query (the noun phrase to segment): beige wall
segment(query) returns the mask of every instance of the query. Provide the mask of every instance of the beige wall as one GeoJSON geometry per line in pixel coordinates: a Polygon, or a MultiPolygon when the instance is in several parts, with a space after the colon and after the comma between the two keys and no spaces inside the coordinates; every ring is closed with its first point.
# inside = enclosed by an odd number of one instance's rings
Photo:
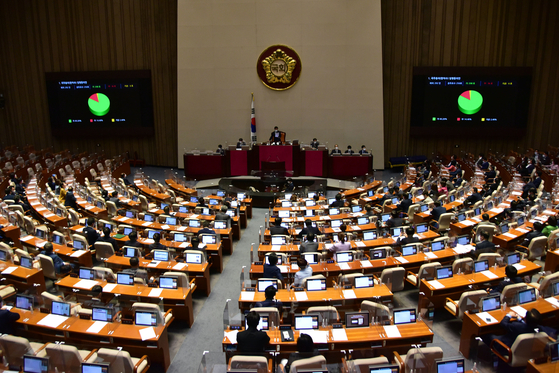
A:
{"type": "Polygon", "coordinates": [[[363,144],[374,151],[374,168],[383,168],[384,162],[381,16],[380,0],[178,0],[178,72],[178,161],[181,168],[183,150],[193,148],[214,150],[218,144],[235,143],[239,137],[250,139],[250,94],[254,91],[258,141],[266,140],[275,125],[287,133],[287,139],[296,139],[308,143],[314,136],[331,147],[337,142],[343,149],[349,144],[356,148],[363,144]],[[273,44],[286,44],[298,52],[302,62],[302,72],[298,84],[286,91],[274,91],[267,88],[260,82],[256,73],[257,58],[264,49],[273,44]]]}

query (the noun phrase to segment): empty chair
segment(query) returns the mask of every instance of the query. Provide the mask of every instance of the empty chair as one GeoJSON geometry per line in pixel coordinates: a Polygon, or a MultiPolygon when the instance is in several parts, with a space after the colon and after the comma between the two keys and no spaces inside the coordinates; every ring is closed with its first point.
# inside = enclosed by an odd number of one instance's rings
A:
{"type": "MultiPolygon", "coordinates": [[[[349,367],[354,366],[355,370],[353,371],[356,373],[370,373],[370,366],[390,364],[387,358],[383,356],[380,357],[357,359],[347,361],[349,367]]],[[[346,371],[350,371],[349,369],[346,371]]]]}
{"type": "Polygon", "coordinates": [[[104,167],[102,163],[98,163],[97,166],[98,171],[102,173],[105,171],[104,167]]]}
{"type": "Polygon", "coordinates": [[[55,368],[59,372],[80,372],[81,363],[86,362],[94,362],[97,358],[96,350],[91,351],[87,350],[79,350],[74,346],[63,344],[58,344],[48,343],[45,348],[46,353],[49,358],[49,364],[51,368],[55,368]]]}
{"type": "Polygon", "coordinates": [[[76,160],[72,162],[72,166],[74,169],[75,170],[79,170],[81,167],[81,165],[79,161],[76,160]]]}
{"type": "Polygon", "coordinates": [[[322,323],[325,318],[329,326],[332,322],[339,322],[340,318],[338,312],[335,307],[331,306],[316,306],[312,307],[308,307],[307,314],[314,314],[319,315],[319,323],[322,323]]]}
{"type": "Polygon", "coordinates": [[[326,367],[326,359],[323,355],[319,355],[310,358],[297,360],[292,363],[291,366],[290,372],[295,373],[301,370],[319,369],[320,371],[326,367]]]}
{"type": "Polygon", "coordinates": [[[66,239],[65,235],[59,232],[55,231],[53,232],[52,233],[53,237],[53,241],[55,241],[54,236],[60,237],[59,238],[62,246],[66,244],[66,239]]]}
{"type": "Polygon", "coordinates": [[[498,258],[501,258],[501,255],[497,253],[483,253],[478,256],[478,261],[485,260],[487,260],[489,266],[494,266],[497,261],[498,258]]]}
{"type": "Polygon", "coordinates": [[[146,211],[156,207],[156,204],[154,203],[149,203],[146,197],[142,195],[138,195],[141,205],[141,207],[142,211],[146,212],[146,211]]]}
{"type": "Polygon", "coordinates": [[[43,274],[45,277],[51,280],[56,281],[59,277],[56,273],[53,261],[50,257],[42,254],[38,254],[36,258],[39,258],[41,269],[42,267],[43,274]]]}
{"type": "Polygon", "coordinates": [[[537,333],[527,333],[518,335],[510,348],[498,339],[494,339],[491,343],[491,351],[511,367],[522,367],[527,366],[529,360],[544,357],[547,344],[550,340],[546,333],[542,332],[537,333]],[[504,348],[506,353],[501,353],[504,348]],[[495,346],[499,344],[499,348],[495,346]]]}
{"type": "Polygon", "coordinates": [[[436,269],[442,266],[440,262],[431,262],[421,265],[417,274],[411,273],[413,272],[408,271],[406,276],[406,280],[414,286],[418,287],[423,279],[431,280],[435,278],[436,269]]]}
{"type": "Polygon", "coordinates": [[[404,281],[406,270],[402,267],[398,267],[394,268],[385,268],[382,272],[380,278],[374,280],[376,284],[382,283],[387,285],[392,292],[403,290],[404,286],[404,281]]]}
{"type": "Polygon", "coordinates": [[[23,219],[24,219],[24,230],[30,235],[34,235],[35,233],[35,225],[30,217],[25,216],[23,219]]]}
{"type": "Polygon", "coordinates": [[[542,277],[541,276],[537,283],[530,283],[529,285],[539,290],[540,295],[544,298],[548,297],[553,296],[552,287],[551,285],[559,280],[559,272],[556,272],[542,277]]]}
{"type": "Polygon", "coordinates": [[[99,278],[110,281],[116,281],[116,277],[112,269],[104,267],[96,266],[92,268],[92,269],[96,271],[96,277],[99,278]]]}
{"type": "Polygon", "coordinates": [[[430,224],[431,229],[438,232],[445,231],[449,230],[450,228],[451,219],[454,217],[454,213],[444,213],[442,214],[441,214],[437,223],[438,224],[434,224],[432,221],[430,224]]]}
{"type": "Polygon", "coordinates": [[[29,342],[26,338],[5,334],[0,337],[0,346],[2,350],[2,353],[8,364],[8,365],[16,367],[21,367],[23,363],[23,355],[28,354],[34,355],[40,357],[46,357],[46,352],[44,349],[46,345],[42,343],[29,342]]]}
{"type": "Polygon", "coordinates": [[[272,325],[276,326],[276,327],[280,325],[282,319],[280,314],[278,308],[274,307],[257,307],[250,309],[251,313],[253,311],[259,314],[260,317],[264,316],[268,317],[268,322],[270,326],[272,325]]]}
{"type": "Polygon", "coordinates": [[[96,260],[100,261],[104,261],[113,256],[115,252],[113,247],[111,243],[98,241],[94,244],[96,260]]]}
{"type": "Polygon", "coordinates": [[[108,215],[112,218],[118,215],[118,209],[115,202],[110,201],[106,201],[105,203],[107,208],[108,215]]]}
{"type": "Polygon", "coordinates": [[[76,241],[80,243],[84,250],[89,248],[89,245],[87,239],[83,236],[78,234],[74,234],[71,236],[72,240],[72,241],[76,241]]]}
{"type": "Polygon", "coordinates": [[[78,225],[80,224],[79,215],[76,211],[70,208],[68,208],[67,211],[68,211],[69,221],[69,225],[72,226],[78,225]]]}
{"type": "Polygon", "coordinates": [[[29,178],[31,178],[35,177],[35,172],[32,167],[28,167],[27,170],[29,178]]]}
{"type": "Polygon", "coordinates": [[[148,303],[140,302],[136,302],[132,304],[132,309],[134,312],[139,311],[158,311],[157,316],[157,321],[158,325],[166,325],[173,317],[170,309],[167,313],[163,313],[157,304],[148,303]]]}
{"type": "Polygon", "coordinates": [[[514,284],[508,285],[504,287],[501,293],[501,304],[505,303],[505,302],[510,305],[516,301],[517,293],[521,290],[523,290],[527,288],[527,284],[523,283],[518,283],[514,284]]]}
{"type": "Polygon", "coordinates": [[[150,366],[148,355],[145,355],[140,358],[134,358],[130,356],[129,352],[122,350],[102,348],[97,351],[98,358],[102,361],[109,363],[111,372],[114,371],[121,373],[144,373],[148,371],[150,366]]]}
{"type": "Polygon", "coordinates": [[[483,290],[477,290],[475,291],[470,291],[462,293],[459,300],[456,302],[449,298],[446,298],[445,307],[449,312],[460,320],[462,320],[465,312],[473,309],[477,309],[479,303],[482,298],[487,296],[487,292],[483,290]]]}
{"type": "Polygon", "coordinates": [[[302,282],[302,287],[306,287],[306,284],[307,280],[318,279],[326,279],[326,277],[324,275],[320,274],[311,276],[308,277],[303,279],[302,282]]]}
{"type": "Polygon", "coordinates": [[[460,258],[462,259],[457,259],[453,262],[452,266],[452,270],[454,274],[463,273],[469,273],[473,271],[473,264],[474,262],[472,258],[460,258]]]}
{"type": "Polygon", "coordinates": [[[376,322],[384,325],[385,324],[389,325],[391,321],[390,311],[388,306],[375,302],[364,300],[361,304],[361,311],[368,311],[369,313],[371,322],[376,322]]]}
{"type": "Polygon", "coordinates": [[[516,247],[528,253],[527,260],[533,261],[545,255],[546,255],[547,241],[547,237],[541,236],[532,239],[528,247],[522,246],[520,245],[516,247]]]}
{"type": "Polygon", "coordinates": [[[68,163],[65,167],[65,170],[68,176],[73,174],[73,170],[71,166],[68,163]]]}
{"type": "Polygon", "coordinates": [[[435,372],[435,360],[442,359],[443,357],[443,350],[439,347],[424,347],[420,348],[413,348],[409,350],[405,356],[401,356],[396,352],[394,352],[395,362],[399,365],[401,373],[408,373],[412,372],[417,373],[431,373],[435,372]]]}
{"type": "Polygon", "coordinates": [[[240,371],[246,370],[247,371],[252,371],[256,370],[257,373],[268,373],[268,359],[264,356],[234,355],[230,360],[230,369],[234,369],[240,371]]]}
{"type": "Polygon", "coordinates": [[[59,171],[58,169],[59,174],[63,180],[65,179],[67,175],[63,168],[59,168],[59,171]]]}

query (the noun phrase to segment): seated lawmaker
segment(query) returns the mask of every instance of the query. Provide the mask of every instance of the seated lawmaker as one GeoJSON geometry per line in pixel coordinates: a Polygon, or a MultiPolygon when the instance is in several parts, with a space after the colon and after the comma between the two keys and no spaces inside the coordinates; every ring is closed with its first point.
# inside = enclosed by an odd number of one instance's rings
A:
{"type": "Polygon", "coordinates": [[[404,218],[400,218],[400,212],[396,209],[391,212],[391,217],[386,222],[386,227],[390,228],[393,227],[399,227],[404,225],[405,220],[404,218]]]}
{"type": "Polygon", "coordinates": [[[337,193],[335,197],[335,201],[331,203],[329,207],[336,207],[340,208],[345,206],[345,202],[341,193],[337,193]]]}
{"type": "Polygon", "coordinates": [[[319,246],[318,242],[315,242],[315,235],[312,233],[308,233],[306,236],[306,240],[300,244],[299,250],[300,254],[302,254],[306,252],[317,252],[319,246]]]}
{"type": "Polygon", "coordinates": [[[283,281],[283,274],[282,276],[281,271],[277,266],[278,258],[276,254],[275,253],[271,253],[271,254],[267,256],[269,264],[265,263],[264,264],[263,273],[263,277],[266,278],[276,278],[283,281]]]}
{"type": "Polygon", "coordinates": [[[103,230],[103,234],[104,234],[99,240],[100,242],[104,242],[108,243],[112,245],[114,251],[116,252],[118,249],[117,241],[113,238],[111,236],[111,231],[108,227],[104,227],[103,230]]]}
{"type": "Polygon", "coordinates": [[[49,257],[52,259],[54,267],[56,274],[66,273],[70,272],[72,267],[67,263],[64,262],[57,254],[53,252],[53,245],[51,242],[47,242],[42,249],[45,249],[39,253],[49,257]]]}
{"type": "Polygon", "coordinates": [[[269,344],[270,338],[266,332],[257,330],[260,319],[259,313],[252,311],[246,315],[246,322],[248,329],[237,334],[237,340],[239,352],[246,353],[262,353],[269,344]]]}
{"type": "Polygon", "coordinates": [[[301,238],[311,233],[316,236],[316,235],[320,235],[320,231],[318,227],[314,227],[313,225],[313,221],[309,219],[305,219],[305,226],[300,232],[298,236],[301,238]]]}
{"type": "Polygon", "coordinates": [[[505,268],[505,273],[506,277],[497,285],[492,288],[486,290],[491,294],[501,294],[504,288],[509,285],[514,284],[522,283],[523,279],[517,275],[517,268],[512,265],[507,265],[505,268]]]}
{"type": "Polygon", "coordinates": [[[279,130],[277,126],[276,127],[275,125],[274,130],[271,134],[270,139],[269,137],[269,142],[278,144],[282,143],[281,136],[282,132],[280,131],[279,130]]]}
{"type": "Polygon", "coordinates": [[[366,148],[365,145],[362,145],[361,148],[361,150],[359,150],[359,154],[362,155],[364,155],[369,154],[369,153],[366,148]]]}
{"type": "Polygon", "coordinates": [[[130,268],[126,268],[121,272],[133,274],[134,277],[140,278],[147,282],[148,276],[147,271],[139,267],[139,258],[137,257],[130,257],[129,262],[130,268]]]}
{"type": "Polygon", "coordinates": [[[148,246],[150,251],[155,250],[167,250],[167,247],[161,244],[160,242],[161,238],[161,234],[159,233],[155,233],[153,236],[153,238],[154,242],[148,246]]]}
{"type": "Polygon", "coordinates": [[[4,307],[3,300],[2,296],[0,296],[0,334],[8,334],[13,335],[15,332],[16,321],[20,319],[20,313],[12,312],[4,307]]]}
{"type": "Polygon", "coordinates": [[[216,232],[212,229],[210,227],[210,222],[206,220],[203,220],[202,223],[203,228],[198,231],[198,234],[215,234],[216,232]]]}
{"type": "Polygon", "coordinates": [[[277,292],[277,288],[271,285],[265,289],[265,300],[261,302],[257,302],[255,305],[255,308],[268,307],[273,307],[277,308],[281,316],[283,305],[281,301],[275,300],[275,296],[277,292]]]}
{"type": "Polygon", "coordinates": [[[345,153],[346,154],[354,155],[352,154],[354,154],[354,150],[353,152],[351,145],[348,145],[346,150],[345,153]]]}
{"type": "Polygon", "coordinates": [[[276,219],[275,217],[274,225],[269,227],[270,233],[270,235],[284,235],[288,236],[289,232],[287,228],[281,226],[282,220],[281,218],[277,217],[276,219]]]}
{"type": "Polygon", "coordinates": [[[473,193],[469,196],[467,197],[465,201],[465,205],[470,206],[478,202],[483,200],[483,199],[478,190],[475,186],[473,189],[473,193]]]}
{"type": "Polygon", "coordinates": [[[411,226],[405,229],[405,233],[401,231],[401,235],[398,239],[397,244],[404,246],[405,245],[412,243],[416,243],[420,242],[420,238],[415,235],[415,229],[411,226]]]}
{"type": "Polygon", "coordinates": [[[93,246],[98,239],[101,237],[95,228],[95,224],[96,224],[95,220],[92,216],[87,219],[87,225],[83,230],[83,232],[86,236],[87,241],[89,245],[89,246],[93,246]]]}
{"type": "Polygon", "coordinates": [[[129,239],[124,244],[124,246],[128,246],[140,248],[141,249],[142,248],[142,244],[141,243],[137,241],[137,235],[136,231],[133,231],[128,234],[129,239]]]}
{"type": "Polygon", "coordinates": [[[477,260],[478,260],[479,256],[484,253],[496,253],[495,246],[492,242],[489,241],[489,233],[485,231],[482,231],[479,236],[480,240],[477,244],[476,243],[475,250],[469,253],[469,255],[472,259],[477,260]]]}
{"type": "Polygon", "coordinates": [[[342,153],[337,144],[334,145],[336,146],[332,149],[330,154],[332,155],[335,154],[340,154],[342,153]]]}
{"type": "Polygon", "coordinates": [[[309,266],[307,261],[303,258],[298,256],[297,260],[297,264],[299,268],[299,271],[295,273],[295,276],[293,286],[301,286],[304,279],[309,277],[313,275],[313,271],[311,267],[309,266]]]}
{"type": "Polygon", "coordinates": [[[297,341],[297,352],[290,354],[287,362],[285,368],[285,372],[288,373],[290,372],[291,365],[298,360],[305,359],[320,355],[319,351],[315,348],[313,342],[312,337],[307,334],[301,333],[297,341]]]}
{"type": "Polygon", "coordinates": [[[311,148],[316,149],[318,149],[319,144],[320,144],[318,140],[315,138],[314,137],[310,144],[311,148]]]}

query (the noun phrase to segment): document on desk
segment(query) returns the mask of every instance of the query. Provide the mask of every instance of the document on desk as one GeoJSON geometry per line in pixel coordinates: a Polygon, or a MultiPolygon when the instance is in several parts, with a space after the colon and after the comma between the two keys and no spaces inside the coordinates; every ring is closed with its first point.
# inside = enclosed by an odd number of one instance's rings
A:
{"type": "Polygon", "coordinates": [[[361,241],[359,241],[355,242],[356,246],[359,247],[365,247],[366,245],[365,243],[361,241]]]}
{"type": "Polygon", "coordinates": [[[553,216],[554,215],[556,214],[552,211],[550,210],[544,210],[543,213],[544,214],[553,216]]]}
{"type": "Polygon", "coordinates": [[[427,281],[428,284],[436,289],[441,289],[445,288],[445,286],[437,280],[430,280],[432,281],[427,281]]]}
{"type": "Polygon", "coordinates": [[[152,261],[146,266],[151,267],[157,267],[157,265],[161,262],[157,261],[152,261]]]}
{"type": "Polygon", "coordinates": [[[184,242],[180,244],[179,247],[180,248],[185,248],[189,246],[189,243],[188,242],[184,242]]]}
{"type": "Polygon", "coordinates": [[[108,284],[104,286],[103,289],[104,292],[112,292],[117,285],[118,284],[108,284]]]}
{"type": "Polygon", "coordinates": [[[481,320],[488,324],[494,324],[500,322],[487,312],[481,312],[476,314],[481,320]]]}
{"type": "Polygon", "coordinates": [[[188,218],[193,219],[197,219],[199,215],[195,214],[192,215],[188,218]]]}
{"type": "Polygon", "coordinates": [[[148,296],[153,297],[159,297],[161,294],[163,289],[159,288],[152,288],[148,296]]]}
{"type": "Polygon", "coordinates": [[[527,310],[524,308],[520,306],[514,306],[510,308],[513,311],[521,317],[523,318],[526,316],[527,310]]]}
{"type": "Polygon", "coordinates": [[[9,274],[13,272],[17,269],[19,268],[16,266],[12,266],[10,267],[9,267],[0,273],[3,274],[9,274]]]}
{"type": "Polygon", "coordinates": [[[304,301],[308,300],[308,296],[307,296],[306,292],[302,291],[295,291],[294,293],[297,301],[304,301]]]}
{"type": "Polygon", "coordinates": [[[237,338],[238,330],[232,330],[234,331],[224,332],[224,337],[225,337],[231,342],[229,343],[236,344],[237,342],[237,338]]]}
{"type": "Polygon", "coordinates": [[[178,263],[173,266],[174,271],[175,270],[179,270],[179,271],[187,267],[187,264],[185,263],[178,263]]]}
{"type": "Polygon", "coordinates": [[[348,289],[350,290],[342,290],[343,295],[345,299],[355,299],[356,297],[356,295],[353,289],[348,289]]]}
{"type": "Polygon", "coordinates": [[[153,223],[149,222],[145,222],[141,224],[143,225],[142,226],[146,227],[151,225],[153,223]]]}
{"type": "Polygon", "coordinates": [[[279,268],[281,273],[287,273],[288,271],[288,266],[286,265],[278,265],[277,267],[279,268]]]}
{"type": "Polygon", "coordinates": [[[92,289],[92,287],[98,284],[98,282],[93,280],[90,280],[82,279],[73,286],[79,288],[84,289],[88,289],[88,290],[92,289]]]}
{"type": "Polygon", "coordinates": [[[299,266],[295,263],[292,263],[291,265],[291,269],[296,271],[299,270],[299,266]]]}
{"type": "Polygon", "coordinates": [[[338,329],[332,329],[332,339],[335,341],[347,341],[348,339],[346,332],[346,330],[342,328],[338,329]]]}
{"type": "Polygon", "coordinates": [[[359,226],[355,225],[356,226],[350,226],[351,230],[359,230],[363,229],[359,226]]]}
{"type": "Polygon", "coordinates": [[[430,259],[437,259],[438,257],[435,253],[431,252],[428,252],[424,253],[425,256],[430,259]]]}
{"type": "Polygon", "coordinates": [[[314,343],[324,343],[322,344],[328,343],[328,331],[312,330],[306,330],[302,333],[308,334],[312,339],[314,343]]]}
{"type": "Polygon", "coordinates": [[[38,323],[37,321],[37,325],[40,325],[49,327],[56,328],[68,319],[68,317],[62,316],[60,315],[50,314],[41,319],[38,323]]]}
{"type": "Polygon", "coordinates": [[[332,228],[333,231],[337,233],[340,233],[341,231],[341,229],[337,227],[336,228],[332,228]]]}
{"type": "Polygon", "coordinates": [[[175,229],[178,231],[184,231],[189,227],[183,226],[181,226],[175,229]]]}
{"type": "Polygon", "coordinates": [[[527,267],[525,267],[525,266],[518,263],[512,265],[518,270],[521,270],[527,267]]]}
{"type": "Polygon", "coordinates": [[[156,336],[155,331],[153,327],[150,327],[142,329],[139,330],[140,336],[142,340],[143,341],[157,337],[156,336]]]}
{"type": "Polygon", "coordinates": [[[521,232],[525,234],[531,231],[528,230],[523,228],[516,228],[516,230],[521,232]]]}
{"type": "Polygon", "coordinates": [[[36,243],[36,246],[40,248],[41,248],[49,241],[41,241],[43,242],[36,243]]]}
{"type": "Polygon", "coordinates": [[[504,236],[514,239],[518,237],[516,235],[509,232],[505,233],[503,233],[504,236]]]}
{"type": "Polygon", "coordinates": [[[159,209],[157,208],[153,208],[148,211],[151,213],[155,213],[159,211],[159,209]]]}
{"type": "Polygon", "coordinates": [[[89,205],[84,208],[87,210],[91,210],[95,208],[95,206],[91,205],[89,205]]]}
{"type": "Polygon", "coordinates": [[[372,263],[368,260],[361,260],[360,263],[362,268],[368,268],[373,267],[372,263]]]}
{"type": "Polygon", "coordinates": [[[499,276],[488,270],[484,270],[486,271],[479,272],[488,278],[490,279],[494,279],[499,277],[499,276]]]}
{"type": "Polygon", "coordinates": [[[394,257],[394,260],[395,258],[398,262],[403,263],[408,263],[409,261],[405,258],[401,256],[399,257],[394,257]]]}
{"type": "Polygon", "coordinates": [[[557,307],[559,307],[559,302],[556,298],[552,297],[548,297],[550,298],[545,298],[546,301],[557,307]]]}
{"type": "Polygon", "coordinates": [[[476,222],[468,220],[463,220],[461,223],[464,225],[468,226],[472,226],[476,224],[476,222]]]}
{"type": "Polygon", "coordinates": [[[152,239],[147,238],[147,239],[142,240],[145,241],[142,243],[147,244],[153,244],[155,241],[152,239]]]}
{"type": "Polygon", "coordinates": [[[84,250],[78,250],[76,251],[71,254],[71,257],[79,257],[86,253],[86,251],[84,250]]]}
{"type": "Polygon", "coordinates": [[[400,338],[401,336],[397,325],[385,325],[384,328],[386,335],[389,338],[400,338]]]}
{"type": "Polygon", "coordinates": [[[241,300],[244,301],[253,301],[255,296],[255,292],[253,292],[241,291],[241,300]]]}
{"type": "Polygon", "coordinates": [[[505,210],[502,208],[494,208],[490,210],[492,212],[498,214],[502,213],[505,210]]]}
{"type": "Polygon", "coordinates": [[[473,246],[471,245],[462,245],[458,244],[454,249],[455,253],[459,254],[463,254],[468,253],[473,250],[475,250],[473,246]]]}
{"type": "Polygon", "coordinates": [[[324,244],[324,248],[328,250],[330,250],[333,246],[333,244],[324,244]]]}
{"type": "Polygon", "coordinates": [[[26,242],[34,238],[34,236],[30,235],[23,237],[20,238],[20,241],[22,241],[26,242]]]}
{"type": "Polygon", "coordinates": [[[167,230],[171,227],[169,225],[165,224],[166,225],[162,225],[161,228],[162,229],[167,230]]]}
{"type": "Polygon", "coordinates": [[[97,321],[95,321],[87,330],[87,332],[92,333],[99,333],[107,324],[107,322],[97,321]]]}
{"type": "Polygon", "coordinates": [[[350,268],[349,264],[344,262],[342,263],[338,263],[339,268],[343,270],[349,270],[350,268]]]}
{"type": "Polygon", "coordinates": [[[55,214],[51,213],[46,214],[44,216],[45,218],[49,218],[55,216],[55,214]]]}
{"type": "Polygon", "coordinates": [[[280,251],[281,249],[281,245],[272,245],[271,250],[272,251],[280,251]]]}

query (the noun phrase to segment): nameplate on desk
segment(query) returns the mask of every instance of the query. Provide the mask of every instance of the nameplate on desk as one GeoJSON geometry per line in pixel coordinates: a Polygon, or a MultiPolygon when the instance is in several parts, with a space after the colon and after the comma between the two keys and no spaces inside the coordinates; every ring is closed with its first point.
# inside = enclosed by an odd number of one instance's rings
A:
{"type": "Polygon", "coordinates": [[[308,300],[308,296],[307,296],[306,292],[294,292],[296,300],[299,301],[304,301],[308,300]]]}
{"type": "Polygon", "coordinates": [[[251,292],[243,291],[241,293],[241,300],[246,301],[253,301],[255,296],[255,292],[251,292]]]}
{"type": "Polygon", "coordinates": [[[409,261],[405,258],[401,256],[399,257],[394,257],[394,260],[395,258],[398,262],[403,263],[408,263],[409,261]]]}
{"type": "Polygon", "coordinates": [[[401,336],[397,325],[385,325],[384,328],[387,338],[400,338],[401,336]]]}
{"type": "Polygon", "coordinates": [[[446,287],[443,284],[436,280],[432,280],[427,282],[430,286],[435,288],[436,289],[442,289],[446,287]]]}

